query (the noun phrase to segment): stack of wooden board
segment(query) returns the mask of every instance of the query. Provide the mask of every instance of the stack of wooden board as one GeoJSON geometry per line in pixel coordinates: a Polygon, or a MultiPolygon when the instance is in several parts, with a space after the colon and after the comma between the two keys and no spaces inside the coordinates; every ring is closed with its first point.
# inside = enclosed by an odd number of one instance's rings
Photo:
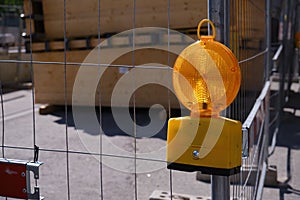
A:
{"type": "MultiPolygon", "coordinates": [[[[207,16],[207,1],[196,0],[148,1],[116,0],[101,0],[99,5],[98,0],[81,1],[77,0],[24,0],[24,6],[27,35],[31,36],[26,45],[28,52],[32,52],[34,61],[43,61],[48,63],[39,64],[34,62],[34,71],[36,103],[49,104],[65,104],[63,93],[67,92],[67,103],[71,103],[73,87],[80,65],[69,65],[68,62],[82,63],[98,44],[102,42],[98,60],[105,60],[104,55],[114,55],[128,47],[131,52],[138,45],[139,41],[147,41],[142,45],[155,49],[155,38],[163,38],[164,49],[181,47],[185,46],[190,42],[182,43],[182,38],[177,35],[171,35],[164,33],[158,36],[147,32],[147,28],[141,35],[119,37],[119,33],[135,28],[156,27],[168,28],[179,31],[196,39],[196,29],[199,21],[207,16]],[[66,73],[66,91],[64,87],[64,65],[58,62],[67,62],[66,73]]],[[[242,73],[242,90],[260,91],[263,84],[264,68],[265,34],[265,10],[263,1],[256,0],[250,2],[246,1],[242,4],[232,3],[238,7],[231,10],[230,37],[231,42],[230,47],[240,62],[242,73]],[[255,15],[258,20],[251,20],[255,15]]],[[[106,76],[102,79],[108,79],[99,85],[102,101],[101,105],[110,106],[111,94],[116,84],[125,73],[132,66],[145,64],[147,62],[154,63],[158,60],[163,64],[172,67],[176,56],[171,53],[163,53],[159,50],[143,53],[135,53],[124,56],[120,55],[117,60],[109,64],[118,63],[118,67],[108,67],[106,76]],[[128,67],[124,72],[124,67],[128,67]]],[[[169,101],[170,92],[160,86],[153,84],[139,93],[141,97],[136,96],[136,107],[145,107],[156,103],[173,107],[178,107],[178,102],[175,97],[169,101]]],[[[163,74],[165,69],[155,67],[156,74],[163,74]]],[[[171,77],[161,77],[166,80],[171,77]]],[[[141,75],[140,79],[145,78],[141,75]]]]}
{"type": "MultiPolygon", "coordinates": [[[[135,28],[152,27],[157,27],[175,29],[187,33],[195,39],[196,28],[200,20],[207,17],[207,1],[191,0],[172,0],[168,6],[168,1],[136,1],[135,6],[132,0],[102,0],[99,5],[97,0],[82,1],[76,0],[66,0],[64,6],[64,1],[58,0],[24,0],[24,6],[27,36],[31,35],[32,40],[27,42],[26,46],[27,52],[33,52],[33,61],[43,61],[34,63],[35,103],[61,105],[65,104],[65,92],[68,104],[72,104],[72,91],[80,65],[91,52],[95,52],[98,44],[102,41],[99,59],[104,60],[103,55],[115,55],[118,51],[123,52],[125,48],[129,49],[127,55],[119,55],[117,59],[112,62],[110,67],[106,70],[100,81],[97,94],[101,95],[101,101],[96,100],[100,97],[96,95],[95,105],[110,106],[112,92],[116,84],[124,74],[130,71],[131,67],[149,63],[160,63],[166,67],[159,67],[155,64],[153,69],[156,73],[149,73],[146,69],[144,76],[153,76],[160,75],[162,79],[170,80],[170,73],[165,73],[168,65],[172,67],[177,55],[154,48],[166,49],[171,48],[182,48],[192,41],[184,41],[177,35],[170,36],[167,31],[158,37],[151,33],[141,32],[140,39],[135,38],[134,43],[131,36],[125,37],[117,35],[121,32],[135,28]],[[132,52],[135,45],[139,45],[139,41],[144,42],[148,49],[132,52]],[[163,38],[164,44],[154,44],[152,42],[163,41],[155,37],[163,38]],[[133,53],[135,58],[133,63],[133,53]]],[[[135,107],[146,107],[156,104],[178,108],[179,104],[175,96],[164,87],[157,84],[148,84],[135,89],[135,107]]],[[[84,100],[79,103],[85,106],[84,100]]],[[[135,87],[131,84],[127,87],[135,87]]],[[[129,92],[133,88],[128,88],[129,92]]]]}
{"type": "Polygon", "coordinates": [[[185,29],[197,27],[198,22],[203,18],[207,18],[207,2],[196,0],[171,0],[168,6],[168,1],[136,1],[128,0],[91,0],[87,1],[75,0],[67,0],[64,7],[64,1],[58,0],[24,0],[24,8],[25,16],[28,16],[26,20],[27,34],[36,34],[34,33],[44,34],[44,38],[49,39],[60,39],[65,37],[70,38],[74,38],[92,36],[97,36],[99,31],[102,34],[107,34],[118,33],[129,29],[143,27],[169,27],[172,29],[185,29]]]}

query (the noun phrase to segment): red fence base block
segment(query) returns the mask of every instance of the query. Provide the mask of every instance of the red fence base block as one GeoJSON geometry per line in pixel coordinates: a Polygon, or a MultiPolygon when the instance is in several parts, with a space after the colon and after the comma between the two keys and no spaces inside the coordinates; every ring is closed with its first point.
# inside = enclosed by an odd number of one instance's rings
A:
{"type": "Polygon", "coordinates": [[[17,163],[19,164],[8,162],[2,162],[1,160],[0,165],[0,195],[2,196],[18,198],[26,199],[27,197],[27,192],[26,173],[26,163],[17,163]]]}
{"type": "Polygon", "coordinates": [[[31,191],[30,182],[30,172],[33,172],[34,176],[34,179],[39,179],[39,166],[43,163],[39,162],[32,162],[16,160],[0,158],[0,196],[16,198],[23,199],[40,199],[39,188],[37,187],[34,188],[34,191],[31,191]]]}

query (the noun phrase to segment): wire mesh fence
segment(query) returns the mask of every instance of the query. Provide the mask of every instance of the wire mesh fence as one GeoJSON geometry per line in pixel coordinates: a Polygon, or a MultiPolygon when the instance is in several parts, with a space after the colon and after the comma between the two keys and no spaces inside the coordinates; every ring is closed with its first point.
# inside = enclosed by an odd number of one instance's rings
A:
{"type": "MultiPolygon", "coordinates": [[[[200,19],[207,18],[208,1],[184,1],[170,0],[156,3],[134,0],[118,2],[101,0],[86,2],[65,0],[61,1],[46,1],[24,0],[24,17],[27,35],[25,46],[29,60],[2,59],[0,64],[15,63],[29,64],[31,69],[32,89],[13,92],[7,92],[5,86],[1,85],[1,152],[3,158],[26,160],[33,160],[39,147],[39,160],[45,163],[40,167],[40,179],[31,185],[40,187],[42,196],[49,199],[187,199],[211,198],[210,176],[199,173],[188,173],[171,170],[167,171],[165,157],[167,130],[167,119],[190,114],[178,101],[172,89],[172,67],[175,60],[182,50],[196,39],[196,27],[200,19]],[[58,105],[50,107],[40,108],[41,104],[58,105]],[[52,111],[45,115],[38,114],[48,110],[52,111]]],[[[265,57],[268,51],[265,36],[267,9],[264,1],[237,0],[228,2],[225,13],[230,20],[229,44],[239,61],[243,77],[241,89],[235,102],[226,112],[226,116],[243,122],[243,142],[244,148],[241,172],[230,177],[230,191],[232,199],[260,199],[267,165],[268,146],[269,92],[270,84],[265,76],[265,57]]],[[[208,33],[206,28],[203,33],[208,33]]]]}

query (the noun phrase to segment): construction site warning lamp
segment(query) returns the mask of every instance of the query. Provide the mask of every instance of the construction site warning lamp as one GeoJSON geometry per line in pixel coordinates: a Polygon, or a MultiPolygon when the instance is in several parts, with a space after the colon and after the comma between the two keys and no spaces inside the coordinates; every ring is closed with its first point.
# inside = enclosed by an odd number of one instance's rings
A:
{"type": "Polygon", "coordinates": [[[231,50],[221,43],[214,40],[216,35],[214,26],[210,20],[205,19],[200,22],[198,26],[198,36],[199,40],[189,46],[182,51],[175,62],[173,70],[173,84],[177,96],[184,106],[191,110],[192,116],[218,116],[220,112],[226,108],[235,99],[240,87],[241,77],[238,62],[231,50]],[[200,28],[204,22],[208,22],[211,24],[213,35],[205,36],[200,36],[200,28]]]}
{"type": "Polygon", "coordinates": [[[240,88],[241,76],[240,70],[237,59],[228,47],[214,40],[216,36],[216,31],[212,21],[205,19],[199,23],[197,32],[199,40],[190,45],[181,52],[174,65],[173,72],[173,84],[175,92],[178,98],[184,106],[191,110],[191,115],[186,117],[172,118],[168,121],[167,156],[168,168],[183,171],[201,171],[204,173],[222,175],[230,175],[238,172],[241,165],[242,128],[240,122],[220,116],[220,112],[225,109],[233,102],[240,88]],[[200,35],[200,29],[204,23],[209,23],[212,28],[212,35],[200,35]]]}

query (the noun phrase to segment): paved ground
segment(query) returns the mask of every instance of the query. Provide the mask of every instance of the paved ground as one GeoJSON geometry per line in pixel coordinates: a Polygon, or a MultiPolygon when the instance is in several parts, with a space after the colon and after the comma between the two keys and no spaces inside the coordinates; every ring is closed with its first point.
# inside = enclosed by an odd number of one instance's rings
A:
{"type": "Polygon", "coordinates": [[[300,134],[300,93],[292,93],[291,97],[284,109],[284,115],[282,116],[281,127],[278,135],[277,142],[277,146],[274,154],[270,157],[269,162],[270,165],[276,165],[278,172],[278,181],[283,185],[278,188],[264,188],[264,199],[268,199],[293,200],[300,199],[300,134]]]}
{"type": "MultiPolygon", "coordinates": [[[[69,153],[69,179],[70,195],[71,199],[100,199],[101,188],[100,186],[102,181],[104,199],[113,200],[129,200],[134,199],[135,191],[137,191],[138,199],[148,199],[154,190],[170,190],[170,174],[166,167],[165,163],[146,161],[136,163],[141,166],[140,170],[147,166],[153,169],[153,171],[148,171],[134,176],[134,164],[133,159],[120,158],[108,159],[109,157],[101,158],[110,166],[103,165],[102,174],[100,171],[99,156],[69,153]],[[129,169],[129,172],[121,172],[122,169],[129,169]]],[[[33,147],[33,123],[31,90],[23,90],[5,94],[4,97],[5,122],[4,120],[5,134],[5,146],[33,147]]],[[[45,163],[41,168],[41,177],[39,183],[42,195],[47,199],[67,199],[67,184],[66,153],[41,151],[40,152],[39,160],[45,163]]],[[[48,115],[39,115],[38,111],[39,105],[35,106],[35,131],[36,143],[41,149],[60,150],[66,150],[66,131],[64,111],[60,110],[48,115]]],[[[210,196],[210,185],[196,181],[196,173],[188,173],[172,172],[172,186],[174,192],[183,194],[200,195],[210,196]]],[[[88,144],[95,145],[99,140],[99,135],[95,133],[95,130],[75,130],[73,122],[69,114],[68,119],[68,134],[69,150],[87,152],[90,150],[99,154],[99,149],[89,149],[88,144]]],[[[108,139],[113,144],[121,149],[133,152],[134,140],[117,129],[111,129],[111,124],[107,123],[103,126],[110,128],[112,132],[102,138],[108,139]]],[[[137,146],[138,152],[151,152],[164,147],[166,142],[162,135],[158,137],[141,139],[137,140],[137,146]]],[[[5,148],[5,156],[12,159],[33,160],[33,152],[30,150],[22,150],[5,148]]],[[[117,154],[111,151],[110,146],[106,146],[102,153],[113,154],[117,154]]]]}
{"type": "MultiPolygon", "coordinates": [[[[104,199],[115,200],[132,200],[137,192],[138,199],[148,199],[154,190],[170,191],[170,174],[163,162],[143,161],[134,162],[132,158],[124,158],[105,156],[80,154],[69,153],[69,189],[71,199],[99,199],[102,190],[104,199]],[[135,164],[140,167],[136,170],[143,170],[150,167],[153,171],[144,171],[134,177],[135,164]],[[99,159],[105,161],[101,171],[99,159]],[[130,170],[124,173],[125,168],[130,170]]],[[[5,133],[4,141],[6,146],[33,147],[34,131],[37,145],[42,149],[57,150],[66,150],[66,129],[68,136],[69,151],[78,152],[92,152],[99,153],[100,149],[94,148],[100,140],[100,136],[94,126],[76,130],[70,112],[67,118],[68,122],[67,130],[65,125],[66,119],[63,110],[59,110],[47,115],[39,115],[38,111],[39,105],[35,105],[33,116],[32,100],[30,90],[21,90],[4,94],[4,106],[5,114],[4,127],[5,133]],[[33,128],[33,117],[35,118],[35,132],[33,128]]],[[[298,94],[294,94],[292,99],[286,107],[281,129],[278,138],[277,147],[270,159],[270,165],[276,165],[278,170],[278,180],[283,183],[281,188],[265,188],[263,199],[280,199],[294,200],[299,199],[300,181],[300,172],[299,168],[300,160],[300,99],[298,94]]],[[[66,153],[61,152],[41,151],[39,159],[45,163],[41,168],[41,177],[39,183],[42,195],[47,199],[67,199],[68,192],[66,161],[66,153]]],[[[210,196],[210,184],[196,181],[196,173],[172,172],[172,187],[174,193],[186,194],[202,196],[210,196]]],[[[107,114],[103,120],[105,128],[111,130],[110,134],[103,136],[102,140],[110,141],[112,145],[107,145],[102,152],[108,155],[117,154],[115,147],[132,153],[134,148],[134,140],[119,129],[113,129],[114,125],[109,122],[111,116],[107,114]]],[[[137,140],[137,153],[147,153],[163,149],[166,142],[163,133],[151,138],[142,138],[137,140]]],[[[6,148],[4,152],[7,158],[27,160],[33,160],[33,150],[25,150],[6,148]]],[[[3,123],[1,118],[1,128],[3,123]]]]}

